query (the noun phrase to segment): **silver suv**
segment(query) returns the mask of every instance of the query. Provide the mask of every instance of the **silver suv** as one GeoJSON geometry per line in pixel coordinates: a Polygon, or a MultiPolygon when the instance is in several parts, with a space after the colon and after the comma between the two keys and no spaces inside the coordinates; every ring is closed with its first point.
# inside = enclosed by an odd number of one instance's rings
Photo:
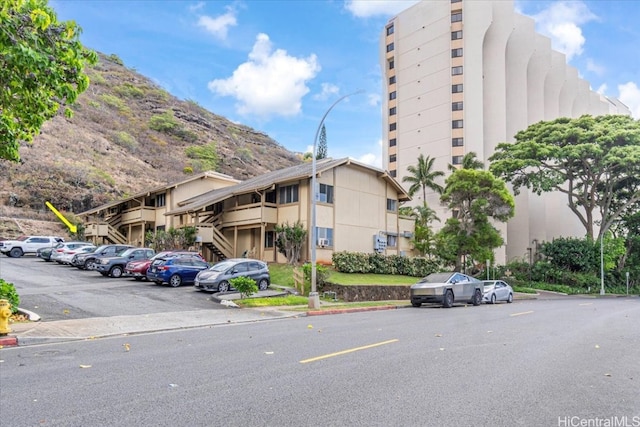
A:
{"type": "Polygon", "coordinates": [[[20,257],[27,253],[37,254],[38,249],[52,247],[65,240],[63,238],[54,236],[22,236],[15,240],[8,240],[0,241],[0,252],[11,257],[20,257]]]}

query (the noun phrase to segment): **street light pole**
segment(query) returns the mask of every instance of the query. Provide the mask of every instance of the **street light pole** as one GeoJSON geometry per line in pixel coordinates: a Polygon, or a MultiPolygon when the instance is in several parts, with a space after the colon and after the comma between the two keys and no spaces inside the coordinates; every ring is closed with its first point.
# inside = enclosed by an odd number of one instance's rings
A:
{"type": "Polygon", "coordinates": [[[316,166],[317,144],[318,137],[325,119],[331,110],[341,101],[353,95],[364,92],[360,90],[355,92],[345,95],[336,100],[328,109],[323,116],[319,124],[313,141],[312,164],[311,195],[311,230],[310,237],[311,259],[311,289],[308,300],[309,308],[316,309],[320,307],[319,295],[317,291],[316,250],[317,237],[316,222],[316,179],[316,166]]]}
{"type": "Polygon", "coordinates": [[[604,234],[601,235],[600,250],[600,256],[601,272],[600,270],[601,278],[601,284],[600,295],[605,295],[604,282],[604,258],[603,253],[604,255],[603,246],[603,242],[604,234]]]}

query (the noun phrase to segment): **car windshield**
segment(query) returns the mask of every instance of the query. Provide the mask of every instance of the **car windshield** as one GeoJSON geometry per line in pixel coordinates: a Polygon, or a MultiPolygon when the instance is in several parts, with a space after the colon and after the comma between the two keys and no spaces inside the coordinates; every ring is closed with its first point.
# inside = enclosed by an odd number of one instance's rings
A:
{"type": "Polygon", "coordinates": [[[494,286],[496,282],[494,281],[483,281],[484,287],[489,287],[494,286]]]}
{"type": "Polygon", "coordinates": [[[218,263],[213,266],[208,270],[212,271],[221,272],[225,271],[235,265],[235,263],[233,262],[223,262],[225,261],[218,263]]]}
{"type": "Polygon", "coordinates": [[[452,273],[433,273],[425,277],[420,280],[420,283],[445,283],[452,275],[452,273]]]}
{"type": "Polygon", "coordinates": [[[136,248],[128,248],[130,249],[126,249],[118,253],[117,256],[124,257],[126,257],[132,253],[135,249],[136,248]]]}

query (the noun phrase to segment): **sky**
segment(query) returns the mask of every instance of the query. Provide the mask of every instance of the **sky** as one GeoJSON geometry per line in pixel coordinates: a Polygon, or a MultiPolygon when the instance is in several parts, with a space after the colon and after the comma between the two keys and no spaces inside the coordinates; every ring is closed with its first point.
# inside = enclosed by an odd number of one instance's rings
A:
{"type": "MultiPolygon", "coordinates": [[[[239,0],[235,1],[143,0],[49,0],[60,21],[74,20],[82,29],[81,40],[85,46],[108,55],[115,54],[129,67],[149,78],[179,99],[194,101],[215,114],[265,133],[292,152],[310,152],[324,114],[329,158],[349,157],[377,167],[382,167],[382,75],[379,65],[379,39],[388,19],[417,2],[396,0],[239,0]]],[[[516,11],[535,18],[537,31],[551,38],[553,48],[566,54],[569,63],[578,69],[580,75],[591,83],[592,89],[619,99],[630,108],[635,118],[640,118],[640,26],[636,25],[640,12],[640,1],[566,1],[516,0],[516,11]]]]}

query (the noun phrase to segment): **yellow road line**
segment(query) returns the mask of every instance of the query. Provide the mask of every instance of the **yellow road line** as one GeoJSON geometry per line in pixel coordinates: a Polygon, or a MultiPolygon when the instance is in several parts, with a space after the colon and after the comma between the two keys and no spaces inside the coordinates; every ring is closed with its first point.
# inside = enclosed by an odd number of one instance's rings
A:
{"type": "Polygon", "coordinates": [[[521,315],[530,314],[534,312],[535,311],[528,311],[524,312],[514,313],[510,315],[512,317],[521,315]]]}
{"type": "Polygon", "coordinates": [[[371,348],[388,344],[393,343],[399,341],[398,339],[389,340],[369,345],[345,350],[316,357],[303,360],[300,361],[300,363],[307,363],[329,358],[354,352],[371,348]]]}

